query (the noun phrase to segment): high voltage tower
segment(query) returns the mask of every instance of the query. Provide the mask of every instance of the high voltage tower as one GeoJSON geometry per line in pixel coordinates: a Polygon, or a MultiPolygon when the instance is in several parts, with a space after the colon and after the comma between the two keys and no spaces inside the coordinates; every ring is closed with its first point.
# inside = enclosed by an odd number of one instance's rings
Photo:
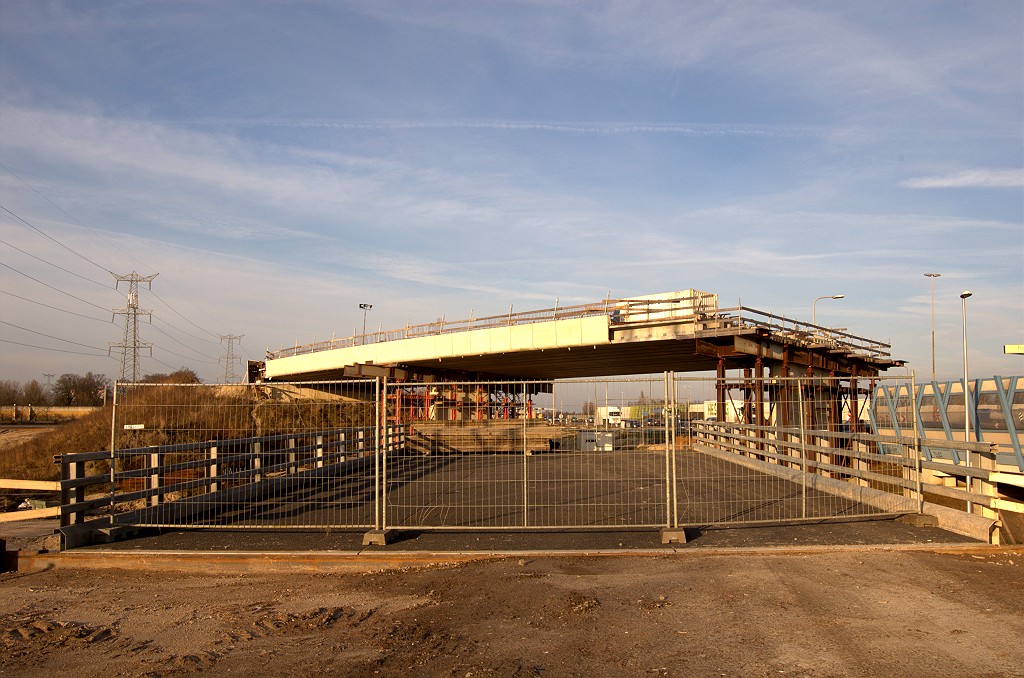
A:
{"type": "Polygon", "coordinates": [[[219,359],[225,363],[224,383],[233,383],[238,380],[238,376],[233,365],[237,362],[241,363],[241,358],[234,355],[233,347],[236,342],[240,343],[241,338],[245,335],[220,335],[221,344],[226,342],[226,357],[219,359]]]}
{"type": "Polygon", "coordinates": [[[126,308],[112,310],[115,315],[125,315],[123,341],[119,344],[110,343],[108,350],[108,356],[112,349],[119,348],[122,352],[122,358],[120,376],[120,381],[126,381],[130,378],[131,384],[139,381],[139,355],[141,349],[149,349],[152,355],[152,344],[140,340],[138,328],[138,318],[140,314],[147,315],[151,318],[152,311],[139,308],[138,286],[140,282],[146,283],[151,290],[151,282],[160,274],[154,274],[147,276],[138,275],[134,270],[131,274],[124,275],[110,274],[116,279],[115,290],[121,282],[129,282],[129,289],[126,308]]]}

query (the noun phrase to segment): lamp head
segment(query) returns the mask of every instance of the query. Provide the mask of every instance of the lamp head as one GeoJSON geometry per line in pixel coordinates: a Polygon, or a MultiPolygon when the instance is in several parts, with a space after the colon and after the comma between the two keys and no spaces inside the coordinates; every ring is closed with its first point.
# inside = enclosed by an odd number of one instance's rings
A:
{"type": "Polygon", "coordinates": [[[965,299],[972,296],[973,292],[969,290],[964,290],[960,295],[960,299],[965,299]]]}
{"type": "Polygon", "coordinates": [[[845,298],[845,295],[843,294],[838,294],[830,296],[833,299],[841,299],[845,298]]]}
{"type": "Polygon", "coordinates": [[[941,274],[937,273],[925,273],[924,275],[927,277],[934,278],[941,277],[941,274]]]}

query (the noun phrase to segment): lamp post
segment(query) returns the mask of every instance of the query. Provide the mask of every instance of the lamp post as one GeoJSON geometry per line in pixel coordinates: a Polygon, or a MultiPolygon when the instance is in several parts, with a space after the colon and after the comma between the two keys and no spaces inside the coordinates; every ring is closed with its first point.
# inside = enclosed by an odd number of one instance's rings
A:
{"type": "Polygon", "coordinates": [[[361,341],[362,344],[365,344],[366,328],[366,321],[367,311],[373,307],[372,304],[366,303],[360,303],[358,307],[364,311],[363,316],[363,321],[361,341]]]}
{"type": "Polygon", "coordinates": [[[931,279],[931,369],[932,381],[934,382],[936,377],[935,372],[935,279],[942,276],[938,273],[925,273],[924,275],[931,279]]]}
{"type": "MultiPolygon", "coordinates": [[[[973,293],[965,289],[960,295],[962,302],[963,348],[964,372],[965,443],[969,445],[971,427],[970,423],[971,419],[970,391],[969,386],[968,353],[967,328],[966,301],[973,293]]],[[[970,475],[971,457],[969,449],[965,453],[967,471],[966,480],[966,489],[969,496],[972,486],[972,479],[970,475]]],[[[968,495],[967,504],[967,513],[972,513],[972,503],[968,495]]]]}
{"type": "Polygon", "coordinates": [[[816,304],[818,300],[825,299],[842,299],[846,296],[843,294],[835,294],[833,295],[826,295],[818,297],[813,301],[812,306],[812,324],[816,325],[816,304]]]}

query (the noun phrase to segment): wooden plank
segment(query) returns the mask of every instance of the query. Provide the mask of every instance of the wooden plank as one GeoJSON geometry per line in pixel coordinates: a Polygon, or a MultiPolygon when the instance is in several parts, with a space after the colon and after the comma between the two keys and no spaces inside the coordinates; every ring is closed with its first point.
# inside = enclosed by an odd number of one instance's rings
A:
{"type": "Polygon", "coordinates": [[[0,478],[0,489],[30,490],[53,491],[60,491],[60,481],[41,481],[10,479],[4,479],[0,478]]]}
{"type": "Polygon", "coordinates": [[[1020,487],[1024,487],[1024,474],[1017,473],[996,472],[989,474],[989,480],[990,482],[1014,485],[1020,487]]]}
{"type": "Polygon", "coordinates": [[[48,508],[8,512],[0,513],[0,523],[4,523],[25,520],[55,517],[60,515],[61,507],[50,507],[48,508]]]}
{"type": "Polygon", "coordinates": [[[992,498],[991,503],[991,508],[999,510],[1009,511],[1017,513],[1024,513],[1024,503],[996,498],[992,498]]]}

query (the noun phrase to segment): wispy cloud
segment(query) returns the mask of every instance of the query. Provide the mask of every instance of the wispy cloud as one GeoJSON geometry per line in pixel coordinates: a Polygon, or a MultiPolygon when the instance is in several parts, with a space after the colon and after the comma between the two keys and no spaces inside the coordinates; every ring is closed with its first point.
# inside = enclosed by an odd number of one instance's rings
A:
{"type": "Polygon", "coordinates": [[[902,183],[903,187],[917,189],[952,188],[1019,188],[1024,187],[1024,169],[979,169],[977,170],[967,170],[945,175],[910,179],[902,183]]]}
{"type": "MultiPolygon", "coordinates": [[[[767,0],[722,3],[632,0],[486,2],[395,0],[222,0],[216,3],[1,3],[0,122],[0,155],[27,185],[0,173],[2,203],[115,271],[161,272],[157,287],[177,307],[192,301],[220,327],[260,346],[350,332],[362,319],[357,303],[374,303],[368,324],[388,327],[449,317],[576,302],[693,287],[804,318],[815,295],[839,291],[848,295],[827,314],[885,318],[855,331],[915,335],[921,328],[889,310],[922,306],[923,271],[941,271],[940,288],[974,288],[978,303],[1021,285],[1021,43],[1019,2],[960,4],[767,0]],[[97,229],[88,235],[67,220],[97,229]]],[[[5,235],[31,254],[60,263],[62,255],[17,223],[0,219],[5,235]]],[[[1019,332],[1019,319],[1005,312],[987,317],[977,333],[1003,342],[1019,332]]],[[[72,277],[13,251],[11,261],[59,288],[72,277]]],[[[124,303],[120,291],[100,290],[94,302],[104,309],[124,303]]],[[[47,331],[25,301],[14,320],[47,331]]],[[[110,340],[100,326],[96,346],[110,340]]],[[[10,289],[28,298],[41,291],[10,289]]]]}
{"type": "Polygon", "coordinates": [[[400,120],[396,119],[364,120],[323,119],[291,120],[251,118],[241,119],[220,118],[176,121],[180,123],[241,127],[266,127],[382,131],[423,130],[458,130],[533,131],[575,134],[623,135],[636,134],[660,134],[707,138],[720,137],[811,137],[825,139],[832,138],[842,132],[830,127],[780,124],[774,125],[711,123],[662,123],[638,121],[616,121],[585,123],[575,122],[516,120],[400,120]]]}

